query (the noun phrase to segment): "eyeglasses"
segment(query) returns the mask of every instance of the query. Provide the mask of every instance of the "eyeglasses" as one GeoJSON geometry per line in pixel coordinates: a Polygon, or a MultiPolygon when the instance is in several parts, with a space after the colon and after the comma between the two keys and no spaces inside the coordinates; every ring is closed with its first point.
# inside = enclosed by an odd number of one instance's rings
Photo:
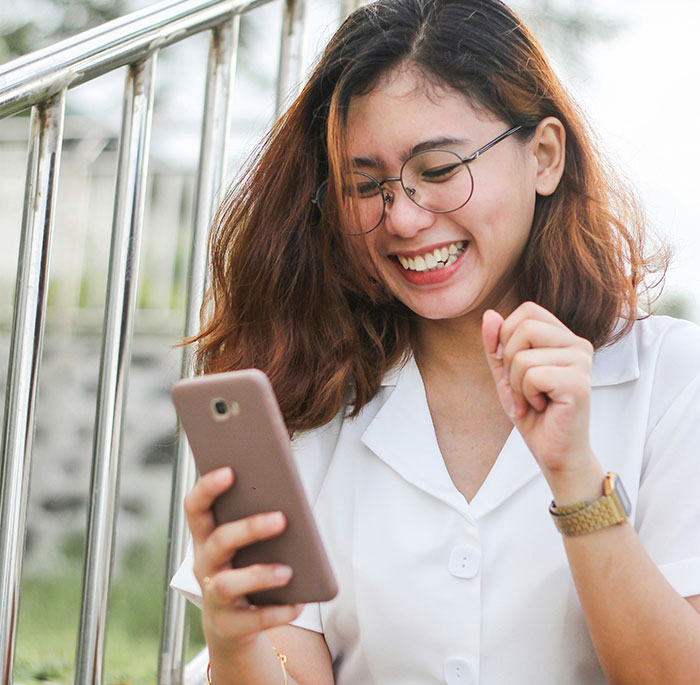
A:
{"type": "MultiPolygon", "coordinates": [[[[347,172],[342,178],[342,196],[347,199],[348,206],[344,209],[355,214],[358,230],[349,231],[350,235],[361,235],[376,229],[384,218],[387,203],[393,203],[395,194],[384,187],[386,183],[399,181],[403,190],[411,201],[423,209],[436,213],[449,213],[461,208],[471,199],[474,188],[473,176],[469,164],[498,143],[522,128],[519,124],[511,128],[467,157],[463,157],[451,150],[435,149],[418,152],[410,157],[403,163],[399,176],[386,178],[380,181],[362,171],[347,172]]],[[[327,179],[318,188],[311,201],[322,211],[328,188],[327,179]]]]}

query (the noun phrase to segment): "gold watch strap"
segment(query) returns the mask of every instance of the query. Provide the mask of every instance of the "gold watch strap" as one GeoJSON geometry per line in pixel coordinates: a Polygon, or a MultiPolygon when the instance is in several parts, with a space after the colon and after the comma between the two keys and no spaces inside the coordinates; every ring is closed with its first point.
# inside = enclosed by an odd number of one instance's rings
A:
{"type": "Polygon", "coordinates": [[[550,506],[550,512],[558,530],[565,536],[577,536],[593,532],[603,528],[624,522],[627,518],[624,512],[620,510],[612,495],[605,495],[590,504],[584,502],[559,508],[553,502],[550,506]]]}

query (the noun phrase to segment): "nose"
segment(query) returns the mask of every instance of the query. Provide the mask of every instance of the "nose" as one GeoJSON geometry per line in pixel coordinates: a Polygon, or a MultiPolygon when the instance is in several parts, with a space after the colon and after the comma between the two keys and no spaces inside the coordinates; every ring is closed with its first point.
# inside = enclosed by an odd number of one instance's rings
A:
{"type": "MultiPolygon", "coordinates": [[[[412,237],[433,224],[436,215],[428,210],[421,208],[410,199],[413,190],[399,185],[393,189],[383,188],[385,204],[385,212],[384,223],[387,231],[405,238],[412,237]]],[[[399,179],[390,179],[394,181],[399,179]]]]}

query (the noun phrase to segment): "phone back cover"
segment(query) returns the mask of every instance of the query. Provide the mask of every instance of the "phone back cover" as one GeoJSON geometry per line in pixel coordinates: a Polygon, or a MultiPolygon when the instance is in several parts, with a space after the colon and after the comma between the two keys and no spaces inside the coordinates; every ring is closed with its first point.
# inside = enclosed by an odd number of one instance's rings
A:
{"type": "Polygon", "coordinates": [[[236,476],[232,487],[215,501],[213,509],[217,524],[263,512],[281,510],[287,517],[287,527],[279,536],[241,548],[234,556],[233,566],[242,567],[257,563],[283,563],[293,567],[294,575],[287,586],[248,595],[253,604],[278,604],[329,600],[337,594],[337,586],[293,459],[288,433],[268,379],[260,370],[250,369],[209,375],[181,381],[173,388],[173,399],[200,472],[204,473],[223,466],[232,466],[236,476]],[[240,413],[223,420],[216,419],[211,407],[214,398],[222,398],[229,406],[236,401],[240,413]]]}

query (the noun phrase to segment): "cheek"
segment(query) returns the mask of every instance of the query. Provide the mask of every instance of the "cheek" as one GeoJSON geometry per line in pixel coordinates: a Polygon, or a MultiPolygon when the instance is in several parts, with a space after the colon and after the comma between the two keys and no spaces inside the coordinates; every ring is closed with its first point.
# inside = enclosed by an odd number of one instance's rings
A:
{"type": "Polygon", "coordinates": [[[473,204],[473,209],[478,210],[481,219],[480,223],[489,231],[496,244],[516,246],[521,246],[525,244],[531,229],[534,216],[535,202],[536,195],[534,189],[527,184],[522,177],[516,176],[501,180],[497,183],[489,184],[484,183],[481,188],[482,192],[473,204]]]}

